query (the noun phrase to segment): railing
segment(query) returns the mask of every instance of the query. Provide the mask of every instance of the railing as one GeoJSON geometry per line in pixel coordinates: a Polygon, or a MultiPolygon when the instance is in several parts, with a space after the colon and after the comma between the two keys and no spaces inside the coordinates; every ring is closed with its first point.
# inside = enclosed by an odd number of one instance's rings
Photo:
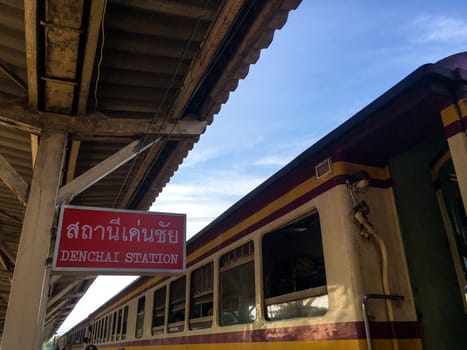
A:
{"type": "Polygon", "coordinates": [[[369,321],[367,309],[367,303],[369,299],[379,299],[396,301],[400,301],[404,300],[404,297],[399,295],[379,294],[367,294],[362,297],[362,309],[364,321],[365,330],[367,342],[367,349],[369,350],[373,350],[371,338],[370,324],[369,321]]]}

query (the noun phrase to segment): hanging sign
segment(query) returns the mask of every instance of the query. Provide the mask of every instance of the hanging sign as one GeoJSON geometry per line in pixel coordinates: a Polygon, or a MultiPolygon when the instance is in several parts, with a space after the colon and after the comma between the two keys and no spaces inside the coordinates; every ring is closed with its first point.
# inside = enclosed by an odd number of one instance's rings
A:
{"type": "Polygon", "coordinates": [[[184,271],[186,264],[185,238],[186,214],[161,213],[63,205],[61,209],[55,249],[52,266],[52,270],[66,272],[83,272],[105,274],[145,274],[157,272],[175,273],[184,271]]]}

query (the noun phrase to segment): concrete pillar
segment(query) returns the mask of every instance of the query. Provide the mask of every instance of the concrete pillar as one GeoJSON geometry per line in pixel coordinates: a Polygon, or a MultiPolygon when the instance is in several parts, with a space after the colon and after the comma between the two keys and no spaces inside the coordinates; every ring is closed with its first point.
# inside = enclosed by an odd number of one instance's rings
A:
{"type": "Polygon", "coordinates": [[[61,180],[63,156],[66,142],[66,134],[57,132],[45,132],[41,134],[37,158],[33,174],[17,255],[17,261],[14,272],[9,301],[0,349],[5,350],[40,350],[42,345],[42,334],[44,323],[49,280],[49,272],[46,266],[46,260],[49,255],[49,248],[51,240],[51,229],[54,222],[56,194],[61,180]]]}

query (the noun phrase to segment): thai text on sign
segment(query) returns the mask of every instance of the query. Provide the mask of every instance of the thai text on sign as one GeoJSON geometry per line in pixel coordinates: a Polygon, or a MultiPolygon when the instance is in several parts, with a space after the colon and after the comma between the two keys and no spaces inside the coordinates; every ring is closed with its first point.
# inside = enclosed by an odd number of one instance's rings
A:
{"type": "Polygon", "coordinates": [[[111,273],[131,273],[140,274],[156,272],[182,272],[185,268],[185,236],[186,214],[161,213],[99,208],[71,206],[62,206],[60,217],[57,238],[52,267],[53,270],[61,271],[111,273]]]}

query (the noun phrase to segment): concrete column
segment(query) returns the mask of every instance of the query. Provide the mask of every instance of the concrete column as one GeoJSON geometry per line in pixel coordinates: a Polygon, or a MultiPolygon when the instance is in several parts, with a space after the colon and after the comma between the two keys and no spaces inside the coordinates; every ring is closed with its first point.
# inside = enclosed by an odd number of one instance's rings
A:
{"type": "Polygon", "coordinates": [[[66,134],[57,132],[44,132],[40,138],[39,148],[26,207],[10,294],[9,301],[0,349],[5,350],[37,350],[41,349],[49,280],[49,272],[46,266],[46,260],[49,255],[49,248],[51,240],[51,229],[54,222],[56,194],[61,180],[63,156],[66,140],[66,134]]]}

